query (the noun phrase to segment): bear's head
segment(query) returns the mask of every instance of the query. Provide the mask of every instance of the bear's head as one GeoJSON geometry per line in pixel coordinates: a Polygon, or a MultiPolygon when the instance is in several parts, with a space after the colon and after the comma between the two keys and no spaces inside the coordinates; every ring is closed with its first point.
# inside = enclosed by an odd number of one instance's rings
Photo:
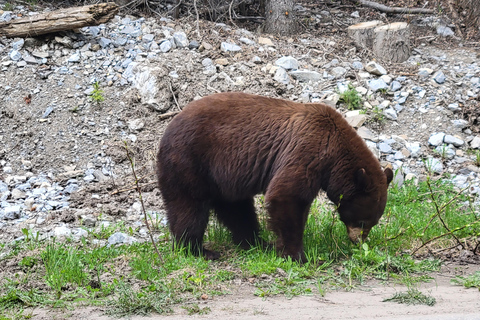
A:
{"type": "Polygon", "coordinates": [[[368,174],[362,167],[354,173],[354,184],[353,192],[348,192],[346,196],[341,196],[338,206],[338,211],[342,222],[346,225],[348,234],[351,241],[355,242],[366,239],[372,227],[376,225],[383,214],[387,200],[387,189],[389,184],[393,178],[393,171],[389,168],[376,174],[368,174]]]}

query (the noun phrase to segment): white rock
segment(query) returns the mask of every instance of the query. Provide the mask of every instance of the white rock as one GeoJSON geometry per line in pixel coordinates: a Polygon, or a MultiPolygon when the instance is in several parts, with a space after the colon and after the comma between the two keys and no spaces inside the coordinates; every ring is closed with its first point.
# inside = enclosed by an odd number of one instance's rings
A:
{"type": "Polygon", "coordinates": [[[444,143],[448,144],[452,144],[457,147],[460,147],[464,145],[464,141],[461,139],[451,135],[445,135],[444,139],[444,143]]]}
{"type": "Polygon", "coordinates": [[[429,145],[438,146],[444,143],[444,141],[445,133],[443,133],[439,132],[441,133],[436,133],[431,135],[428,141],[431,144],[429,145]]]}
{"type": "Polygon", "coordinates": [[[65,226],[59,226],[61,227],[57,227],[54,229],[54,233],[56,237],[69,237],[72,233],[71,229],[65,226]]]}
{"type": "Polygon", "coordinates": [[[376,62],[375,61],[371,61],[365,66],[365,70],[370,73],[376,75],[380,76],[388,74],[385,68],[376,62]]]}
{"type": "Polygon", "coordinates": [[[474,149],[480,149],[480,136],[476,136],[470,143],[470,147],[474,149]]]}

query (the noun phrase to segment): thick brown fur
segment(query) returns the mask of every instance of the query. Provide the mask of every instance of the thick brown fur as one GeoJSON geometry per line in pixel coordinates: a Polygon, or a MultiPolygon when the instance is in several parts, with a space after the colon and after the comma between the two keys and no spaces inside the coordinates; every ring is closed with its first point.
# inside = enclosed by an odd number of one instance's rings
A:
{"type": "Polygon", "coordinates": [[[211,208],[222,223],[231,230],[234,242],[244,247],[255,242],[259,231],[259,226],[252,198],[257,194],[264,193],[271,227],[278,237],[276,247],[283,256],[289,256],[296,260],[305,261],[303,246],[303,233],[310,205],[320,190],[324,190],[332,201],[337,204],[341,220],[346,224],[348,230],[363,230],[363,239],[378,221],[383,213],[387,197],[387,187],[393,176],[391,169],[383,171],[379,163],[362,139],[337,111],[324,104],[301,104],[288,101],[241,93],[219,93],[192,102],[170,122],[161,141],[157,159],[157,172],[159,184],[166,208],[170,228],[175,240],[191,247],[195,252],[211,259],[218,258],[218,253],[204,249],[202,243],[211,208]]]}

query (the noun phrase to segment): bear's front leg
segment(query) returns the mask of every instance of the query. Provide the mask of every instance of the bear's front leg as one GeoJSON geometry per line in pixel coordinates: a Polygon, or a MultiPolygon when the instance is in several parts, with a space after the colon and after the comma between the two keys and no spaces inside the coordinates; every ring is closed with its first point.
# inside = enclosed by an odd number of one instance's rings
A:
{"type": "Polygon", "coordinates": [[[290,257],[294,260],[304,263],[306,259],[303,247],[303,235],[308,213],[309,203],[294,197],[270,198],[266,195],[267,208],[270,218],[270,226],[277,236],[276,248],[282,257],[290,257]]]}

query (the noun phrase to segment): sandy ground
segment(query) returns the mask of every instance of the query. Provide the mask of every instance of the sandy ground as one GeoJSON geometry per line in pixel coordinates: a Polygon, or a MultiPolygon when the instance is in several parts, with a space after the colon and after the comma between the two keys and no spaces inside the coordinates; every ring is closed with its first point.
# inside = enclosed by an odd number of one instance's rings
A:
{"type": "MultiPolygon", "coordinates": [[[[383,302],[385,298],[390,298],[394,293],[406,291],[407,287],[390,282],[386,284],[376,281],[371,281],[351,291],[340,290],[327,292],[324,297],[318,295],[300,296],[289,299],[283,297],[271,297],[264,299],[253,295],[254,287],[250,286],[240,286],[233,288],[231,295],[222,296],[198,303],[201,309],[209,307],[211,311],[204,315],[188,315],[187,311],[179,306],[175,308],[174,315],[152,315],[148,317],[135,316],[128,319],[137,320],[155,320],[164,319],[169,320],[192,319],[230,319],[234,320],[263,319],[332,319],[384,319],[431,320],[435,319],[446,320],[467,320],[480,319],[480,291],[476,289],[467,289],[461,286],[453,285],[449,282],[455,274],[470,274],[480,269],[480,265],[450,265],[440,273],[433,274],[434,281],[421,284],[420,290],[424,293],[434,297],[437,303],[433,306],[399,304],[395,302],[383,302]]],[[[64,311],[60,313],[42,310],[34,310],[32,319],[38,320],[55,319],[95,319],[102,320],[113,319],[102,314],[100,310],[92,308],[82,309],[77,309],[73,311],[64,311]]]]}

